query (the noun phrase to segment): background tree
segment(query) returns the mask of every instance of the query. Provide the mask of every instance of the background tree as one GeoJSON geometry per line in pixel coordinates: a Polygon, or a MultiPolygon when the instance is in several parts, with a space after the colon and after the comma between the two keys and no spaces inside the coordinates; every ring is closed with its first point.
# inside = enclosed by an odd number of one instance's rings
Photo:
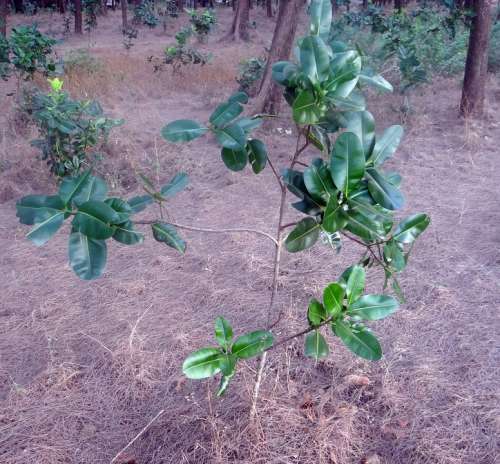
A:
{"type": "Polygon", "coordinates": [[[279,61],[284,61],[288,59],[292,48],[298,23],[299,15],[306,1],[305,0],[280,1],[277,16],[277,21],[269,54],[257,97],[256,110],[258,112],[270,114],[278,114],[282,97],[282,89],[276,82],[272,80],[272,64],[279,61]]]}
{"type": "Polygon", "coordinates": [[[123,30],[126,30],[128,28],[127,9],[127,0],[121,0],[120,5],[121,3],[122,22],[122,26],[123,30]]]}
{"type": "Polygon", "coordinates": [[[267,17],[273,17],[273,0],[266,0],[266,9],[267,17]]]}
{"type": "Polygon", "coordinates": [[[242,40],[247,41],[249,38],[248,25],[249,27],[249,9],[250,7],[249,0],[238,0],[232,25],[229,33],[225,36],[224,40],[242,40]]]}
{"type": "Polygon", "coordinates": [[[74,16],[75,14],[75,33],[78,34],[82,34],[82,0],[74,0],[74,5],[75,11],[74,16]]]}
{"type": "Polygon", "coordinates": [[[469,115],[481,116],[484,110],[485,88],[487,76],[488,53],[492,20],[493,0],[474,0],[474,11],[475,15],[472,22],[467,56],[465,68],[464,81],[460,107],[460,111],[463,116],[471,116],[469,115]]]}
{"type": "Polygon", "coordinates": [[[7,24],[8,4],[8,0],[0,0],[0,35],[6,36],[7,24]]]}

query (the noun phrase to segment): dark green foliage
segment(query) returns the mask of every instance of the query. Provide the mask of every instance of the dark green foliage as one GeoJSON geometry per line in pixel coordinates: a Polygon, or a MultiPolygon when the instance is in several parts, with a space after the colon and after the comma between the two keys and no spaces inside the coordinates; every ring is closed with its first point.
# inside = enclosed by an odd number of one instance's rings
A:
{"type": "Polygon", "coordinates": [[[71,99],[68,94],[62,91],[62,81],[55,79],[51,81],[52,90],[47,93],[38,92],[33,96],[29,107],[25,109],[30,113],[38,127],[41,138],[32,141],[32,145],[40,149],[42,153],[42,159],[46,160],[51,172],[57,176],[62,177],[69,175],[76,175],[82,168],[86,169],[93,164],[99,155],[95,150],[104,142],[112,128],[123,123],[123,121],[110,119],[103,116],[103,110],[97,101],[80,101],[71,99]]]}
{"type": "Polygon", "coordinates": [[[214,10],[197,11],[199,10],[189,10],[188,8],[187,12],[190,18],[190,22],[192,26],[194,33],[196,34],[200,41],[205,41],[208,35],[216,25],[217,21],[214,10]]]}
{"type": "Polygon", "coordinates": [[[236,79],[239,85],[239,91],[245,92],[250,95],[254,95],[256,91],[255,87],[257,83],[259,83],[264,71],[266,64],[266,60],[261,58],[251,58],[241,62],[239,69],[240,69],[238,77],[236,79]]]}
{"type": "Polygon", "coordinates": [[[142,0],[134,9],[134,13],[133,22],[138,25],[142,24],[152,28],[156,27],[160,22],[155,10],[154,2],[150,0],[142,0]]]}

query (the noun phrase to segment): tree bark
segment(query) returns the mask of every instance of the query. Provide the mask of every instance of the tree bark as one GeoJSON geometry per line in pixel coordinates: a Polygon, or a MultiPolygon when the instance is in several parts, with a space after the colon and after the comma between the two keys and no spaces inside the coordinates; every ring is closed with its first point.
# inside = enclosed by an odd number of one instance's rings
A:
{"type": "Polygon", "coordinates": [[[269,54],[257,97],[255,108],[256,112],[268,114],[278,114],[280,109],[282,97],[282,87],[272,80],[272,66],[275,62],[280,61],[288,60],[293,46],[300,13],[303,10],[306,0],[284,0],[280,1],[277,16],[277,21],[269,54]]]}
{"type": "Polygon", "coordinates": [[[249,39],[249,33],[248,29],[249,25],[249,0],[238,0],[231,29],[229,33],[222,40],[232,40],[237,41],[241,40],[248,41],[249,39]]]}
{"type": "Polygon", "coordinates": [[[127,0],[120,0],[121,9],[122,21],[122,27],[124,31],[129,28],[128,27],[127,8],[128,7],[127,2],[127,0]]]}
{"type": "Polygon", "coordinates": [[[8,0],[0,0],[0,35],[6,37],[7,33],[7,26],[8,4],[8,0]]]}
{"type": "Polygon", "coordinates": [[[463,87],[460,107],[460,111],[463,116],[481,116],[484,111],[485,88],[487,79],[487,73],[488,53],[492,20],[492,14],[493,0],[475,0],[474,5],[474,11],[475,15],[472,22],[467,56],[465,70],[463,87]]]}
{"type": "Polygon", "coordinates": [[[82,34],[82,1],[80,0],[74,0],[75,16],[75,33],[78,34],[82,34]]]}
{"type": "Polygon", "coordinates": [[[273,0],[266,0],[266,9],[267,17],[273,17],[273,0]]]}

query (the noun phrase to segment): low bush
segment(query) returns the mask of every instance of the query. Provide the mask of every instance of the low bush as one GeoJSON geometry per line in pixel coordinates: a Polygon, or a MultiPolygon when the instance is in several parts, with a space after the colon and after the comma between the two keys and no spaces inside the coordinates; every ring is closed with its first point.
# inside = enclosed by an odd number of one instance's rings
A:
{"type": "Polygon", "coordinates": [[[194,32],[200,41],[205,42],[209,34],[217,22],[215,14],[212,10],[206,10],[202,12],[198,12],[197,10],[186,10],[190,18],[190,22],[192,26],[194,32]]]}
{"type": "Polygon", "coordinates": [[[239,74],[236,80],[239,85],[239,91],[247,92],[250,96],[254,96],[256,92],[256,85],[259,83],[264,71],[266,64],[266,60],[263,58],[250,58],[241,62],[239,68],[239,74]]]}

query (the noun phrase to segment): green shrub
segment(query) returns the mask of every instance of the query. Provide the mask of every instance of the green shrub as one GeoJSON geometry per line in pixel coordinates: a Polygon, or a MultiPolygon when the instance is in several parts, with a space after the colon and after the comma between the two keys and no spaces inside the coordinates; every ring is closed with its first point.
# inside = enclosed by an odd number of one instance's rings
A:
{"type": "Polygon", "coordinates": [[[42,159],[46,160],[51,172],[57,176],[62,177],[69,175],[75,176],[83,168],[88,170],[99,156],[96,150],[106,139],[112,127],[123,124],[123,120],[114,120],[103,116],[103,111],[98,101],[80,101],[71,99],[68,94],[62,91],[62,81],[57,79],[50,80],[51,86],[51,91],[47,93],[38,92],[31,99],[30,107],[25,109],[31,114],[38,127],[41,138],[32,141],[32,145],[40,149],[42,153],[42,159]]]}
{"type": "Polygon", "coordinates": [[[134,13],[133,22],[136,24],[143,24],[148,26],[152,28],[156,27],[160,22],[158,17],[156,13],[154,3],[150,0],[144,0],[138,5],[134,8],[134,13]]]}
{"type": "Polygon", "coordinates": [[[239,90],[248,93],[251,97],[256,93],[255,88],[256,85],[260,80],[264,72],[266,64],[266,60],[262,58],[250,58],[241,62],[240,63],[239,70],[239,74],[236,80],[239,85],[239,90]]]}
{"type": "Polygon", "coordinates": [[[190,17],[190,22],[192,25],[194,31],[200,41],[205,41],[208,35],[212,30],[217,21],[215,15],[215,13],[211,10],[206,10],[202,12],[198,12],[197,10],[191,10],[187,9],[186,11],[190,17]]]}

